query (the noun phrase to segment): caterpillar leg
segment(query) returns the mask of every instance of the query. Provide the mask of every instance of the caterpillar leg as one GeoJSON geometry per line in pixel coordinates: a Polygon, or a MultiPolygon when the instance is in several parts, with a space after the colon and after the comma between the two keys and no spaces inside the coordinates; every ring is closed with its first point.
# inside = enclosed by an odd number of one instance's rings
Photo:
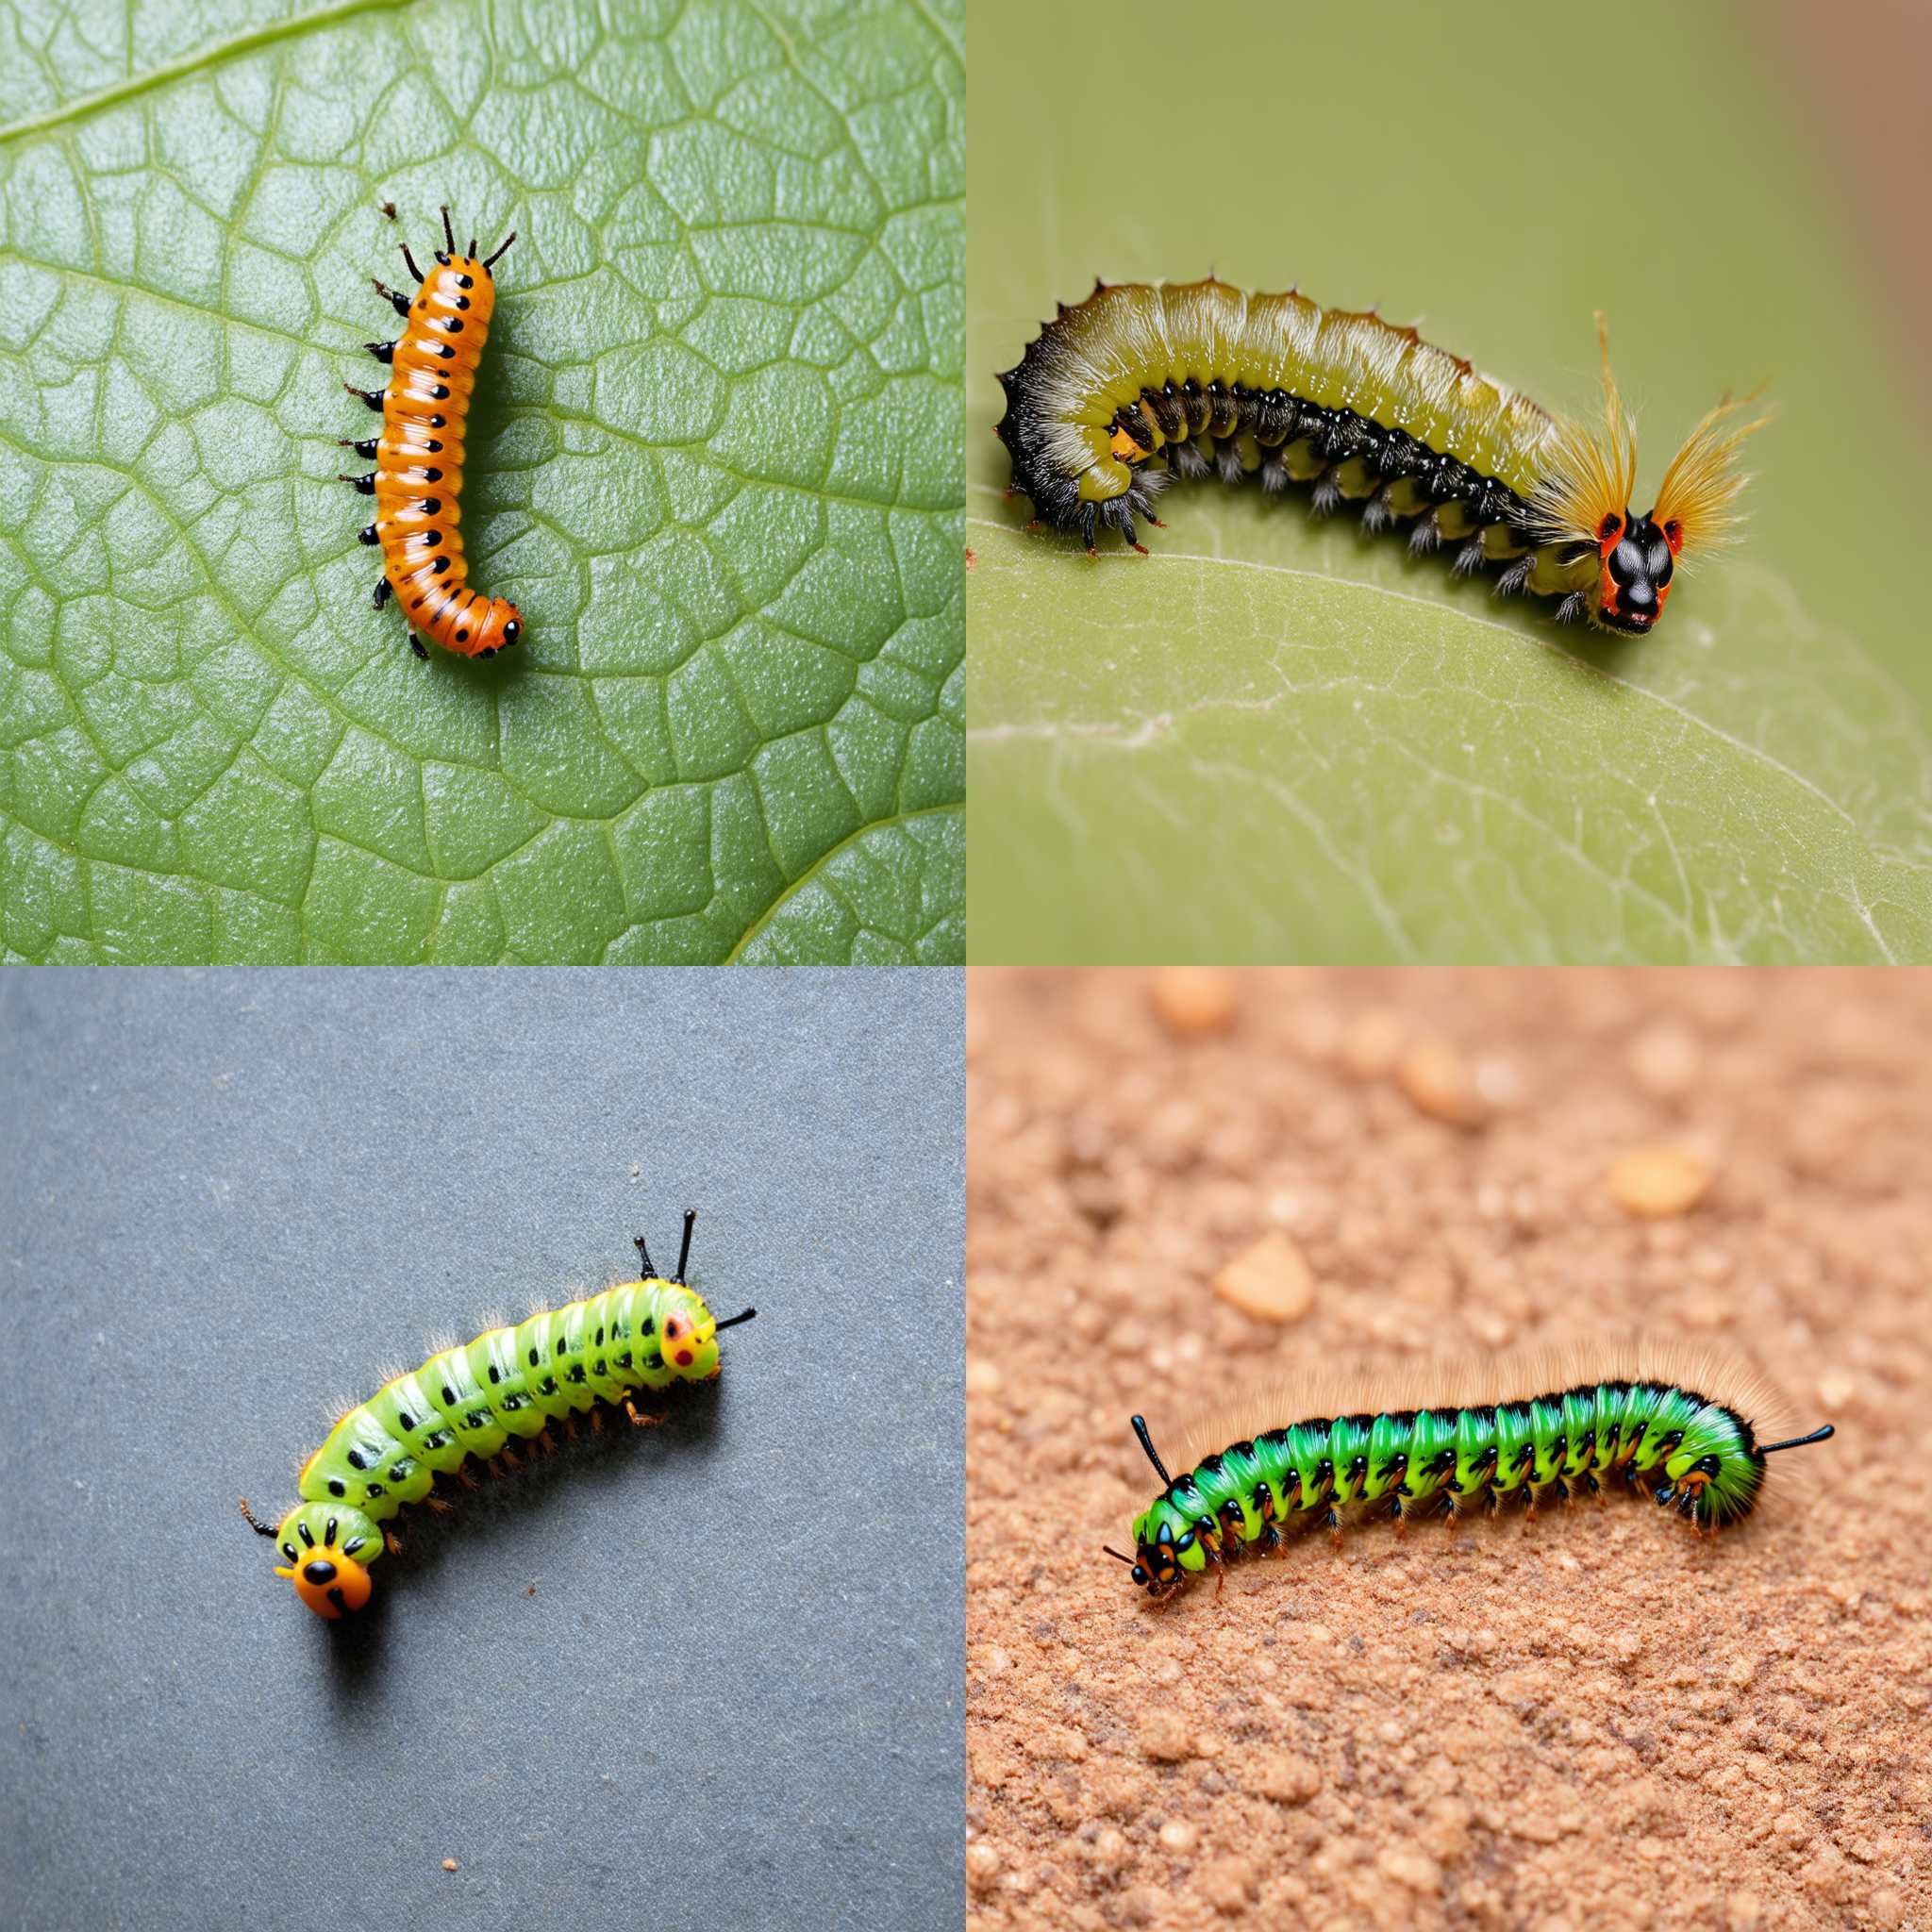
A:
{"type": "Polygon", "coordinates": [[[389,302],[399,315],[407,317],[410,309],[410,303],[408,297],[391,289],[377,278],[371,277],[376,292],[389,302]]]}
{"type": "Polygon", "coordinates": [[[623,1406],[632,1424],[638,1427],[645,1427],[658,1425],[668,1421],[668,1414],[641,1413],[629,1397],[625,1397],[623,1406]]]}
{"type": "Polygon", "coordinates": [[[453,1512],[454,1506],[450,1501],[433,1493],[424,1499],[425,1507],[438,1514],[448,1514],[453,1512]]]}
{"type": "Polygon", "coordinates": [[[455,1473],[459,1482],[467,1489],[474,1491],[479,1490],[480,1486],[474,1474],[465,1463],[458,1467],[455,1473]]]}
{"type": "Polygon", "coordinates": [[[240,1501],[240,1512],[257,1533],[265,1538],[273,1540],[275,1532],[273,1526],[263,1524],[253,1513],[247,1499],[243,1496],[240,1501]]]}
{"type": "Polygon", "coordinates": [[[390,1555],[401,1555],[403,1544],[393,1532],[385,1530],[384,1533],[385,1548],[390,1555]]]}
{"type": "Polygon", "coordinates": [[[522,1465],[511,1443],[507,1442],[500,1453],[502,1462],[510,1470],[520,1469],[522,1465]]]}
{"type": "Polygon", "coordinates": [[[391,587],[387,576],[379,578],[373,593],[372,602],[375,608],[380,610],[385,607],[392,593],[391,587]]]}
{"type": "Polygon", "coordinates": [[[408,635],[409,646],[415,656],[420,659],[427,661],[428,652],[419,637],[412,630],[408,635]]]}
{"type": "Polygon", "coordinates": [[[557,1449],[547,1425],[532,1440],[545,1456],[553,1455],[557,1449]]]}
{"type": "Polygon", "coordinates": [[[375,411],[380,411],[384,406],[384,392],[362,390],[344,380],[343,387],[348,392],[362,399],[368,408],[375,411]]]}
{"type": "Polygon", "coordinates": [[[591,1422],[593,1434],[602,1434],[604,1426],[603,1408],[598,1407],[591,1409],[591,1422]]]}

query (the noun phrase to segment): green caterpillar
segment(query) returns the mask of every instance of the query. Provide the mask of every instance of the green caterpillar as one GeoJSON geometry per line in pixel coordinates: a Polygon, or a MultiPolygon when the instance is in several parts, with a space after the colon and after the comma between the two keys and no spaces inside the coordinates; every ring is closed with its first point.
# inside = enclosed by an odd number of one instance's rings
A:
{"type": "Polygon", "coordinates": [[[1634,1343],[1587,1344],[1470,1367],[1424,1367],[1378,1389],[1357,1377],[1320,1374],[1255,1393],[1191,1431],[1182,1476],[1170,1476],[1140,1415],[1131,1424],[1165,1489],[1133,1524],[1136,1557],[1108,1549],[1157,1600],[1246,1547],[1273,1550],[1292,1522],[1325,1524],[1340,1538],[1342,1509],[1372,1505],[1393,1520],[1434,1513],[1451,1517],[1480,1501],[1494,1508],[1504,1497],[1595,1495],[1615,1475],[1708,1533],[1748,1516],[1758,1499],[1767,1455],[1829,1439],[1832,1426],[1760,1446],[1757,1433],[1777,1400],[1768,1387],[1724,1357],[1650,1339],[1634,1343]],[[1307,1418],[1272,1426],[1283,1415],[1307,1418]]]}
{"type": "Polygon", "coordinates": [[[287,1564],[276,1569],[313,1612],[331,1622],[363,1607],[371,1596],[370,1565],[397,1542],[381,1525],[409,1503],[440,1504],[431,1491],[436,1474],[459,1474],[466,1457],[506,1456],[512,1437],[547,1442],[547,1424],[605,1403],[620,1404],[640,1427],[665,1420],[638,1410],[629,1394],[714,1379],[720,1372],[717,1332],[754,1318],[755,1307],[719,1323],[685,1280],[695,1212],[686,1211],[677,1269],[669,1279],[655,1274],[643,1237],[635,1238],[644,1275],[432,1356],[420,1369],[389,1380],[375,1397],[343,1414],[298,1476],[299,1502],[275,1529],[257,1520],[242,1497],[241,1512],[259,1535],[273,1539],[287,1564]]]}

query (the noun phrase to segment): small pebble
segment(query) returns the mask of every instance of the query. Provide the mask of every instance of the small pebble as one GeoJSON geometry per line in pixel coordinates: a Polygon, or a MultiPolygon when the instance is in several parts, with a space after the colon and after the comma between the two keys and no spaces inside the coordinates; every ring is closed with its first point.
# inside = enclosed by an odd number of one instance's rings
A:
{"type": "Polygon", "coordinates": [[[1387,1010],[1372,1009],[1357,1016],[1344,1030],[1341,1041],[1341,1059],[1347,1072],[1361,1079],[1384,1078],[1393,1070],[1406,1040],[1401,1022],[1387,1010]]]}
{"type": "Polygon", "coordinates": [[[448,1873],[454,1873],[459,1870],[458,1862],[452,1858],[445,1858],[441,1863],[441,1869],[448,1873]]]}
{"type": "Polygon", "coordinates": [[[1323,1779],[1319,1767],[1310,1759],[1290,1753],[1270,1753],[1259,1757],[1242,1770],[1242,1783],[1257,1794],[1283,1804],[1305,1804],[1322,1789],[1323,1779]]]}
{"type": "Polygon", "coordinates": [[[1695,1036],[1676,1023],[1660,1022],[1645,1029],[1633,1042],[1629,1054],[1629,1068],[1638,1084],[1656,1098],[1675,1098],[1689,1090],[1699,1075],[1702,1055],[1695,1036]]]}
{"type": "Polygon", "coordinates": [[[1823,1407],[1830,1413],[1841,1413],[1851,1406],[1856,1396],[1857,1385],[1853,1376],[1841,1370],[1833,1370],[1820,1376],[1817,1386],[1819,1399],[1823,1407]]]}
{"type": "Polygon", "coordinates": [[[976,1357],[969,1362],[965,1374],[965,1388],[969,1394],[988,1396],[997,1393],[1002,1387],[1003,1377],[999,1369],[991,1361],[976,1357]]]}
{"type": "Polygon", "coordinates": [[[1221,1270],[1214,1277],[1214,1287],[1222,1298],[1256,1320],[1280,1324],[1294,1322],[1307,1314],[1313,1301],[1313,1276],[1302,1251],[1285,1232],[1273,1230],[1221,1270]]]}
{"type": "Polygon", "coordinates": [[[1179,1762],[1197,1755],[1196,1740],[1188,1723],[1174,1712],[1160,1711],[1150,1717],[1142,1726],[1141,1746],[1144,1756],[1157,1762],[1179,1762]]]}
{"type": "Polygon", "coordinates": [[[1194,1825],[1184,1820],[1173,1820],[1162,1825],[1158,1835],[1159,1843],[1164,1850],[1175,1855],[1191,1854],[1199,1844],[1199,1831],[1194,1825]]]}
{"type": "Polygon", "coordinates": [[[1232,1026],[1238,1010],[1234,977],[1223,969],[1212,967],[1171,967],[1158,970],[1153,975],[1151,991],[1155,1012],[1170,1032],[1179,1037],[1194,1037],[1226,1032],[1232,1026]]]}
{"type": "Polygon", "coordinates": [[[1714,1174],[1707,1160],[1680,1144],[1658,1142],[1629,1150],[1612,1162],[1607,1176],[1609,1194],[1630,1213],[1646,1218],[1666,1218],[1688,1213],[1703,1200],[1713,1183],[1714,1174]]]}
{"type": "Polygon", "coordinates": [[[1448,1124],[1467,1128],[1480,1127],[1490,1119],[1491,1106],[1480,1091],[1468,1063],[1456,1049],[1441,1040],[1420,1041],[1403,1056],[1397,1070],[1398,1082],[1413,1105],[1423,1113],[1448,1124]]]}
{"type": "Polygon", "coordinates": [[[1399,1847],[1391,1847],[1380,1854],[1377,1860],[1378,1867],[1385,1874],[1418,1894],[1432,1894],[1441,1888],[1441,1870],[1435,1859],[1420,1852],[1399,1847]]]}
{"type": "Polygon", "coordinates": [[[968,1846],[966,1853],[966,1863],[969,1881],[979,1886],[988,1885],[997,1872],[1001,1861],[997,1850],[982,1840],[968,1846]]]}
{"type": "Polygon", "coordinates": [[[1196,1876],[1193,1889],[1211,1906],[1226,1917],[1239,1918],[1246,1916],[1255,1877],[1253,1861],[1243,1857],[1233,1856],[1220,1858],[1202,1868],[1196,1876]]]}

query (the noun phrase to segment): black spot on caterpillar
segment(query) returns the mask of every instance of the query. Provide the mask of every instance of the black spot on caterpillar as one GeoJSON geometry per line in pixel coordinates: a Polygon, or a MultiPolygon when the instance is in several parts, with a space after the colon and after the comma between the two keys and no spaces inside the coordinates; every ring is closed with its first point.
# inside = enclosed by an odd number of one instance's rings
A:
{"type": "Polygon", "coordinates": [[[1046,324],[1017,366],[999,375],[1008,405],[996,430],[1012,458],[1011,491],[1030,497],[1039,520],[1078,534],[1091,554],[1104,528],[1141,552],[1135,519],[1159,525],[1153,504],[1169,481],[1214,472],[1230,483],[1254,475],[1269,491],[1307,483],[1318,514],[1356,502],[1369,529],[1407,525],[1411,551],[1452,545],[1457,574],[1494,567],[1497,591],[1558,597],[1557,616],[1641,636],[1657,622],[1680,564],[1721,544],[1736,526],[1735,503],[1747,479],[1736,466],[1740,444],[1771,419],[1726,396],[1703,418],[1670,464],[1649,512],[1635,514],[1636,437],[1609,368],[1605,323],[1599,314],[1605,416],[1601,431],[1554,416],[1454,356],[1374,314],[1324,309],[1299,293],[1251,295],[1212,279],[1190,285],[1098,283],[1091,296],[1046,324]]]}
{"type": "Polygon", "coordinates": [[[407,1504],[429,1502],[437,1474],[459,1474],[468,1456],[514,1459],[509,1444],[518,1437],[547,1446],[547,1424],[607,1403],[621,1405],[638,1426],[663,1419],[640,1412],[628,1398],[633,1392],[714,1379],[719,1372],[718,1332],[754,1318],[754,1308],[719,1323],[685,1279],[695,1213],[687,1211],[676,1272],[669,1278],[656,1274],[642,1237],[636,1238],[643,1274],[582,1301],[533,1314],[514,1328],[493,1328],[467,1344],[441,1352],[416,1371],[391,1379],[373,1398],[343,1414],[300,1473],[300,1501],[275,1528],[257,1521],[243,1498],[241,1512],[258,1532],[274,1540],[288,1561],[276,1569],[315,1613],[330,1621],[363,1607],[372,1592],[369,1566],[395,1541],[379,1527],[407,1504]],[[599,1358],[588,1378],[580,1357],[589,1326],[628,1322],[647,1308],[679,1342],[671,1360],[634,1367],[599,1358]],[[548,1374],[540,1384],[511,1366],[525,1350],[533,1365],[551,1344],[569,1371],[568,1392],[548,1374]],[[458,1382],[479,1390],[485,1367],[503,1392],[457,1415],[458,1382]],[[361,1474],[371,1468],[387,1469],[388,1485],[361,1474]],[[403,1439],[426,1426],[412,1455],[403,1439]],[[296,1539],[316,1557],[297,1562],[296,1539]]]}

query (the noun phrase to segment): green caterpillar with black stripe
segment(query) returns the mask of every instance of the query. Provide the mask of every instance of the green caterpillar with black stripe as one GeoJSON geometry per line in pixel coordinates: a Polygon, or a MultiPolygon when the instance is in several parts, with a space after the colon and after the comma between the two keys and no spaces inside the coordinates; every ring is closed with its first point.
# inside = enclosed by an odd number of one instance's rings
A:
{"type": "Polygon", "coordinates": [[[1157,1600],[1244,1549],[1274,1550],[1287,1528],[1319,1524],[1340,1536],[1345,1511],[1389,1517],[1448,1516],[1520,1494],[1532,1510],[1540,1500],[1596,1495],[1618,1480],[1707,1533],[1743,1520],[1757,1504],[1768,1455],[1828,1440],[1832,1427],[1764,1444],[1764,1416],[1777,1402],[1768,1386],[1714,1353],[1656,1340],[1543,1352],[1533,1358],[1403,1372],[1399,1388],[1370,1406],[1376,1377],[1320,1377],[1251,1394],[1191,1431],[1183,1474],[1171,1477],[1141,1415],[1131,1424],[1164,1489],[1133,1523],[1134,1557],[1108,1549],[1157,1600]]]}
{"type": "Polygon", "coordinates": [[[408,1504],[439,1505],[432,1487],[438,1474],[460,1474],[466,1458],[506,1456],[514,1438],[547,1443],[547,1424],[607,1403],[621,1406],[640,1427],[665,1419],[638,1409],[632,1395],[715,1378],[721,1370],[717,1332],[754,1318],[755,1307],[719,1323],[686,1279],[695,1210],[686,1212],[677,1269],[670,1278],[655,1273],[643,1237],[635,1238],[643,1276],[435,1354],[416,1371],[390,1379],[375,1396],[342,1415],[297,1478],[300,1501],[275,1528],[257,1520],[243,1497],[241,1511],[258,1534],[273,1540],[286,1562],[275,1569],[314,1613],[332,1622],[364,1607],[373,1592],[369,1567],[397,1541],[383,1525],[408,1504]]]}

